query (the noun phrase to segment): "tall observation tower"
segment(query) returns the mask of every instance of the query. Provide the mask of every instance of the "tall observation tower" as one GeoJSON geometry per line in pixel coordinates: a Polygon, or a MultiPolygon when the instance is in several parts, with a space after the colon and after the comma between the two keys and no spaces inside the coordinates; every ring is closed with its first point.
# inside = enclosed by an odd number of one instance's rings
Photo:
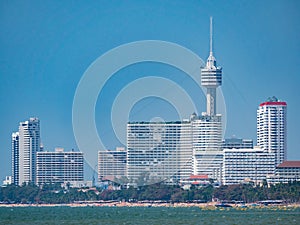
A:
{"type": "Polygon", "coordinates": [[[205,67],[201,69],[201,85],[207,89],[207,110],[201,116],[197,117],[191,121],[192,125],[193,161],[193,174],[199,175],[206,174],[211,178],[216,179],[221,183],[222,173],[223,152],[221,148],[222,142],[222,115],[216,113],[216,90],[222,83],[222,68],[217,66],[215,57],[213,55],[213,47],[212,16],[210,19],[210,53],[205,67]]]}
{"type": "Polygon", "coordinates": [[[206,93],[207,103],[207,112],[208,116],[214,116],[216,113],[216,91],[217,87],[222,85],[222,68],[217,66],[216,60],[214,56],[213,55],[213,30],[212,17],[210,17],[210,54],[207,60],[207,62],[205,67],[201,69],[201,85],[207,89],[207,95],[206,93]]]}

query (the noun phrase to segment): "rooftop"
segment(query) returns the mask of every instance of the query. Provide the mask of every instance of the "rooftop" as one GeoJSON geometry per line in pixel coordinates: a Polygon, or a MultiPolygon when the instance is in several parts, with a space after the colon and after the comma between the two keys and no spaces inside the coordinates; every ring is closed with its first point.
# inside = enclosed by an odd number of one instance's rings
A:
{"type": "Polygon", "coordinates": [[[261,103],[260,106],[270,105],[274,105],[285,106],[287,105],[286,102],[285,102],[278,100],[274,95],[273,97],[269,97],[266,102],[261,103]]]}
{"type": "Polygon", "coordinates": [[[135,124],[140,125],[147,124],[145,125],[150,124],[180,124],[191,123],[188,121],[170,121],[164,122],[166,121],[154,121],[156,122],[152,121],[154,122],[148,121],[131,121],[127,123],[130,124],[135,124]]]}
{"type": "Polygon", "coordinates": [[[204,174],[202,175],[190,175],[189,179],[191,180],[202,179],[208,179],[209,178],[208,175],[204,174]]]}
{"type": "Polygon", "coordinates": [[[281,106],[285,106],[288,104],[285,102],[263,102],[265,103],[261,103],[260,106],[271,105],[277,105],[281,106]]]}
{"type": "Polygon", "coordinates": [[[285,167],[289,168],[293,168],[297,167],[295,168],[300,168],[300,161],[284,161],[284,162],[278,165],[277,167],[280,168],[287,168],[285,167]]]}

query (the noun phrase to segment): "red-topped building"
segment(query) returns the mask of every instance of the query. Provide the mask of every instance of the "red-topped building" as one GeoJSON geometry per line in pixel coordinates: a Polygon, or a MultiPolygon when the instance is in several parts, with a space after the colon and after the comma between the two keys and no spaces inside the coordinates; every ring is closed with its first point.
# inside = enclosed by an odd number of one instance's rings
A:
{"type": "Polygon", "coordinates": [[[257,113],[257,145],[267,152],[275,154],[275,167],[281,163],[287,159],[287,125],[286,119],[287,113],[287,103],[279,100],[275,97],[270,97],[267,101],[260,104],[257,113]]]}
{"type": "Polygon", "coordinates": [[[273,184],[276,183],[285,183],[297,181],[300,181],[300,161],[284,161],[284,162],[278,165],[275,171],[275,174],[267,177],[268,184],[269,183],[273,184]]]}
{"type": "Polygon", "coordinates": [[[293,168],[298,169],[300,168],[300,161],[284,161],[284,162],[277,166],[277,168],[282,168],[286,169],[290,168],[295,169],[293,168]]]}

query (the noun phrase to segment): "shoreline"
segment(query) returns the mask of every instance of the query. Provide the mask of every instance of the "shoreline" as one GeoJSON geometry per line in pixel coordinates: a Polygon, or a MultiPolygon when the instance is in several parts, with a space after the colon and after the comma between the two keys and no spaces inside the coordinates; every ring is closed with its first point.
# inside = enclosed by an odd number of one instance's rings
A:
{"type": "MultiPolygon", "coordinates": [[[[106,202],[108,203],[102,202],[104,203],[77,203],[55,204],[20,204],[22,203],[14,204],[0,204],[0,207],[12,207],[10,208],[19,207],[173,207],[171,208],[182,207],[186,208],[189,207],[197,207],[203,209],[209,209],[213,210],[218,209],[223,209],[226,207],[216,207],[216,203],[160,203],[146,203],[114,202],[106,202]]],[[[262,208],[278,208],[282,209],[293,208],[300,208],[300,203],[273,205],[259,205],[255,203],[249,203],[245,204],[231,204],[228,208],[238,209],[242,209],[247,210],[245,209],[262,208]]]]}

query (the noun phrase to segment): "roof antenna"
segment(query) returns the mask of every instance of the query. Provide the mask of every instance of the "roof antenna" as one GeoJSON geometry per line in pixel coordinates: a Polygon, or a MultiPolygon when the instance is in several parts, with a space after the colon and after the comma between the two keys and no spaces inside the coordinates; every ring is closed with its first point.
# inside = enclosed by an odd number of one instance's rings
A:
{"type": "Polygon", "coordinates": [[[214,54],[213,53],[213,18],[211,15],[210,20],[210,55],[214,54]]]}

